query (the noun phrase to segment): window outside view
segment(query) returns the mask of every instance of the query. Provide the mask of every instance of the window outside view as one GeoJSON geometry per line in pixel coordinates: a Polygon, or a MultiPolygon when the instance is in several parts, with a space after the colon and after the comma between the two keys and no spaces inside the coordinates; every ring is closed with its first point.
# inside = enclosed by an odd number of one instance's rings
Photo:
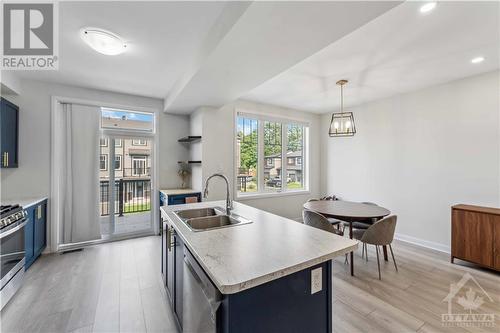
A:
{"type": "Polygon", "coordinates": [[[236,141],[237,149],[237,185],[239,193],[271,193],[304,189],[304,145],[305,139],[304,132],[305,128],[303,125],[274,121],[261,120],[238,116],[237,121],[237,136],[236,141]],[[286,141],[286,163],[282,163],[283,148],[286,141]],[[259,167],[262,171],[263,179],[261,184],[258,179],[259,167]],[[263,158],[259,161],[259,145],[263,151],[263,158]],[[283,185],[283,172],[286,172],[285,185],[283,185]],[[259,127],[263,134],[263,138],[259,137],[259,127]],[[285,131],[286,137],[283,137],[285,131]]]}
{"type": "MultiPolygon", "coordinates": [[[[120,194],[120,186],[122,186],[122,196],[118,195],[115,201],[115,213],[120,214],[120,205],[124,205],[121,213],[126,213],[146,211],[150,210],[150,187],[151,149],[148,141],[139,149],[132,144],[133,139],[119,139],[124,143],[119,146],[117,144],[118,138],[115,142],[115,161],[114,165],[115,183],[118,189],[118,194],[120,194]]],[[[109,184],[109,153],[108,139],[101,140],[100,171],[100,181],[101,185],[100,196],[101,200],[100,211],[102,217],[109,214],[108,206],[109,184]],[[104,146],[103,141],[106,143],[104,146]]]]}

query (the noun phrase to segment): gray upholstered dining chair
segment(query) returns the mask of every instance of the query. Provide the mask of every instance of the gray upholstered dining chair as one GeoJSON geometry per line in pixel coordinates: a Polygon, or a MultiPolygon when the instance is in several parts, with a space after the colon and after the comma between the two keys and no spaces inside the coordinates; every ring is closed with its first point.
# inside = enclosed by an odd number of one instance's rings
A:
{"type": "MultiPolygon", "coordinates": [[[[339,230],[342,234],[342,235],[344,234],[344,230],[340,228],[341,223],[343,223],[344,222],[337,219],[325,217],[331,225],[337,226],[338,232],[339,230]]],[[[312,199],[308,199],[307,202],[317,201],[321,201],[321,199],[310,198],[312,199]]]]}
{"type": "MultiPolygon", "coordinates": [[[[365,230],[367,229],[378,220],[374,219],[369,219],[371,220],[366,220],[353,222],[353,229],[361,229],[365,230]]],[[[348,227],[349,227],[349,222],[343,222],[343,230],[345,233],[345,228],[348,227]]],[[[369,205],[378,206],[377,204],[370,202],[361,202],[361,203],[369,205]]]]}
{"type": "MultiPolygon", "coordinates": [[[[303,216],[303,220],[304,224],[329,232],[336,234],[340,236],[344,236],[343,235],[342,231],[336,228],[330,223],[326,217],[316,212],[304,209],[302,214],[303,216]]],[[[348,258],[346,253],[346,262],[348,262],[348,258]]]]}
{"type": "Polygon", "coordinates": [[[376,249],[379,279],[381,279],[380,265],[379,254],[379,246],[389,246],[394,265],[397,272],[398,270],[393,251],[391,244],[392,244],[394,236],[397,220],[397,216],[393,215],[384,218],[378,221],[365,230],[359,229],[353,231],[353,238],[360,240],[363,244],[363,251],[367,254],[367,244],[371,245],[375,245],[376,249]]]}

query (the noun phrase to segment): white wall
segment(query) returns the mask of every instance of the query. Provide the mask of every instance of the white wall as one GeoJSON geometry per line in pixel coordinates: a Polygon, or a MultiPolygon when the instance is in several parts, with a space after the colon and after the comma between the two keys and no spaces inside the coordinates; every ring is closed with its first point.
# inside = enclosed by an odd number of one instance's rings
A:
{"type": "Polygon", "coordinates": [[[4,70],[0,71],[0,90],[2,95],[16,95],[21,94],[21,85],[19,77],[12,71],[7,71],[4,70]]]}
{"type": "MultiPolygon", "coordinates": [[[[19,169],[1,169],[2,199],[14,199],[35,196],[48,196],[50,192],[50,149],[51,127],[51,96],[59,96],[100,101],[107,103],[135,107],[144,107],[162,110],[162,100],[75,87],[34,81],[21,80],[22,90],[21,95],[7,97],[20,107],[19,118],[19,169]]],[[[159,187],[176,187],[180,185],[177,173],[177,160],[187,158],[188,150],[177,142],[178,138],[186,135],[189,131],[189,118],[184,116],[167,115],[160,111],[158,118],[159,124],[159,187]]]]}
{"type": "Polygon", "coordinates": [[[499,207],[500,202],[499,83],[499,71],[481,75],[363,105],[353,109],[358,133],[352,138],[328,138],[327,133],[331,115],[324,115],[322,122],[322,177],[325,181],[322,191],[329,194],[333,193],[349,200],[375,202],[390,209],[398,218],[397,232],[399,237],[443,250],[450,250],[450,207],[455,204],[464,203],[499,207]]]}
{"type": "MultiPolygon", "coordinates": [[[[190,151],[189,160],[203,160],[203,153],[202,149],[203,145],[203,114],[206,108],[201,108],[197,110],[190,115],[190,135],[197,136],[202,136],[202,140],[194,142],[190,144],[190,151]]],[[[202,166],[194,163],[191,167],[191,188],[196,189],[194,190],[202,191],[203,183],[202,166]]]]}
{"type": "MultiPolygon", "coordinates": [[[[234,153],[234,142],[235,110],[273,115],[277,117],[290,118],[310,123],[310,193],[276,197],[270,198],[238,199],[246,204],[283,216],[294,219],[300,218],[303,204],[308,198],[320,196],[320,181],[319,176],[320,172],[319,157],[320,137],[319,133],[320,123],[320,116],[315,114],[240,100],[229,104],[219,109],[207,109],[203,110],[202,173],[203,180],[215,172],[220,172],[228,176],[231,182],[231,190],[233,192],[235,159],[234,153]]],[[[215,179],[211,185],[208,200],[223,199],[226,191],[223,181],[215,179]]]]}

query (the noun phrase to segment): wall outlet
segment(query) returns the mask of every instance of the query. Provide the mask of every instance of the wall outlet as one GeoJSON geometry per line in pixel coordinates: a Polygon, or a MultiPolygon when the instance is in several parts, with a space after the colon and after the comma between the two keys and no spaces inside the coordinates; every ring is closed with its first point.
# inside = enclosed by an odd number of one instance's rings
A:
{"type": "Polygon", "coordinates": [[[322,290],[322,269],[321,267],[311,271],[311,294],[314,294],[322,290]]]}

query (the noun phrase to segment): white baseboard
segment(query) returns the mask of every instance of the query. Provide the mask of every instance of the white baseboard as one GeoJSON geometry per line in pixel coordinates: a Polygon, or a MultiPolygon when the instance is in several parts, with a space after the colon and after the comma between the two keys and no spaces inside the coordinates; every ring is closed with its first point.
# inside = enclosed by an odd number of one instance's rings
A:
{"type": "Polygon", "coordinates": [[[423,247],[435,250],[449,254],[451,253],[451,251],[450,246],[439,243],[433,242],[410,236],[396,233],[395,235],[395,239],[396,239],[403,242],[409,243],[423,247]]]}

